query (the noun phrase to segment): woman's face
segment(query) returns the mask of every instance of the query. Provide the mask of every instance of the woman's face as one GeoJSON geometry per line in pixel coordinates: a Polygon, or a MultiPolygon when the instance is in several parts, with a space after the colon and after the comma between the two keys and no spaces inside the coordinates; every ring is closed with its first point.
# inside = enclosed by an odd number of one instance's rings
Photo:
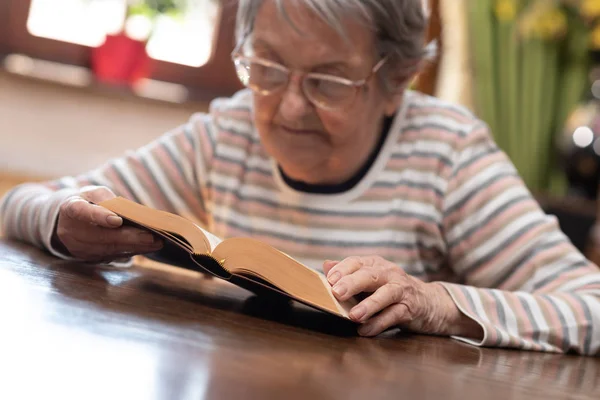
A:
{"type": "MultiPolygon", "coordinates": [[[[291,79],[286,88],[268,95],[254,94],[254,120],[263,144],[285,173],[291,178],[314,184],[340,183],[352,177],[367,160],[379,137],[383,116],[392,114],[398,106],[399,96],[387,96],[376,77],[372,77],[364,87],[359,90],[353,102],[343,109],[327,110],[315,107],[304,95],[300,79],[291,79]]],[[[293,70],[329,74],[352,80],[360,80],[369,76],[373,68],[380,60],[375,49],[375,36],[372,31],[352,20],[345,21],[345,27],[349,40],[344,40],[336,31],[298,2],[285,8],[294,26],[280,15],[274,0],[265,0],[257,15],[251,40],[254,56],[274,61],[293,70]]]]}

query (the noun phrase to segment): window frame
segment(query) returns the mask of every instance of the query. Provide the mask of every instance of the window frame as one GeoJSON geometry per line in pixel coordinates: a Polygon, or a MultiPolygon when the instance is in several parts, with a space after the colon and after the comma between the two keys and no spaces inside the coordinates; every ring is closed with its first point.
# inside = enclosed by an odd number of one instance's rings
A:
{"type": "Polygon", "coordinates": [[[437,46],[437,53],[435,59],[427,63],[417,77],[415,84],[415,89],[423,93],[434,96],[436,92],[437,82],[439,71],[439,67],[440,61],[443,55],[442,50],[443,45],[442,24],[440,13],[440,0],[429,0],[428,2],[430,13],[430,17],[426,37],[426,41],[429,42],[435,41],[437,46]]]}

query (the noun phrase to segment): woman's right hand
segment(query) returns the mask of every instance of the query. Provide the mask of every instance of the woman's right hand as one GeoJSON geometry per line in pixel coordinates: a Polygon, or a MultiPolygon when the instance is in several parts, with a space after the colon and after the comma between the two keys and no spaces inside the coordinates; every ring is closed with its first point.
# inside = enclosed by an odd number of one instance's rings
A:
{"type": "Polygon", "coordinates": [[[105,187],[94,186],[81,191],[79,195],[68,198],[60,207],[57,225],[52,239],[54,248],[61,247],[68,252],[71,257],[90,262],[108,262],[141,254],[158,251],[162,246],[162,241],[147,231],[128,226],[123,226],[123,219],[107,209],[91,203],[97,203],[117,197],[112,191],[105,187]]]}

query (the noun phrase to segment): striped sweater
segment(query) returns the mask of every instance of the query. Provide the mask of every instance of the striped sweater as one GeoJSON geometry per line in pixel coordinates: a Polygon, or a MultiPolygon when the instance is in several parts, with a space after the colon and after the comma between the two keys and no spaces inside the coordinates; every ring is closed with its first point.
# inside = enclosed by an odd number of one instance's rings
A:
{"type": "Polygon", "coordinates": [[[299,192],[287,186],[272,158],[267,154],[252,123],[252,96],[246,89],[227,99],[213,100],[209,112],[193,115],[188,122],[144,147],[109,162],[95,170],[78,177],[65,177],[48,183],[20,185],[7,194],[0,205],[0,224],[6,236],[25,240],[65,258],[50,242],[60,203],[86,185],[102,185],[127,198],[195,220],[220,237],[249,236],[267,242],[313,268],[320,269],[324,259],[341,259],[353,255],[379,255],[393,262],[408,273],[427,282],[442,282],[460,310],[483,326],[484,336],[480,342],[456,337],[474,345],[507,347],[556,352],[573,352],[592,355],[600,354],[600,270],[573,247],[559,228],[555,218],[545,215],[528,191],[509,160],[493,141],[485,124],[464,110],[409,90],[377,158],[363,179],[353,188],[340,194],[318,194],[299,192]]]}

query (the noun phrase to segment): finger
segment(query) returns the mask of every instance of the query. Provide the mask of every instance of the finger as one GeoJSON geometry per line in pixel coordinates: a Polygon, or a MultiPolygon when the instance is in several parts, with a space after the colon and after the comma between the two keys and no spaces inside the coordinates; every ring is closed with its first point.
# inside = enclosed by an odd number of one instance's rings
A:
{"type": "Polygon", "coordinates": [[[77,196],[71,198],[66,201],[62,208],[68,217],[78,221],[97,225],[106,228],[116,228],[122,226],[122,219],[111,211],[99,206],[91,204],[86,200],[77,196]]]}
{"type": "Polygon", "coordinates": [[[401,287],[398,285],[386,284],[378,289],[368,297],[352,308],[349,315],[351,319],[357,322],[363,322],[369,319],[370,317],[391,305],[399,302],[401,297],[401,287]]]}
{"type": "Polygon", "coordinates": [[[334,285],[333,290],[334,293],[339,300],[345,300],[360,293],[367,292],[373,292],[388,282],[387,278],[388,276],[387,270],[381,268],[373,267],[371,268],[361,268],[348,275],[344,276],[334,285]]]}
{"type": "Polygon", "coordinates": [[[375,336],[379,334],[392,326],[401,325],[406,322],[410,322],[410,313],[407,307],[403,304],[397,303],[385,309],[378,315],[370,320],[359,328],[358,333],[362,336],[375,336]]]}
{"type": "Polygon", "coordinates": [[[338,263],[330,269],[326,276],[328,280],[331,285],[335,285],[341,278],[354,272],[361,268],[363,265],[361,257],[352,256],[354,257],[349,257],[338,263]]]}
{"type": "Polygon", "coordinates": [[[335,265],[339,263],[339,261],[330,260],[326,260],[323,264],[323,271],[326,276],[327,276],[329,272],[335,265]]]}

